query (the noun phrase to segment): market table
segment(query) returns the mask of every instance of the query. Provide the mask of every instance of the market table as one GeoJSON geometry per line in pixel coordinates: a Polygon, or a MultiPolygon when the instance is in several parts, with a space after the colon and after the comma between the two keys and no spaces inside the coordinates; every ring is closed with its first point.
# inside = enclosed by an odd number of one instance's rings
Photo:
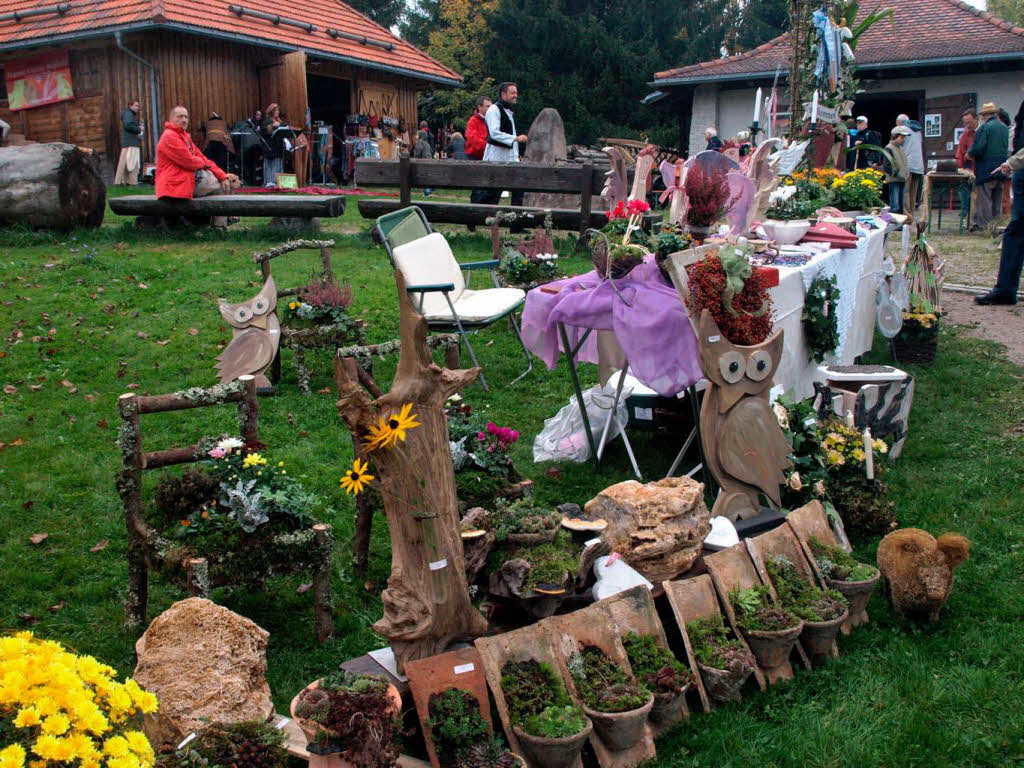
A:
{"type": "MultiPolygon", "coordinates": [[[[602,364],[602,376],[613,367],[606,362],[615,341],[621,349],[621,358],[628,359],[631,373],[641,382],[667,398],[682,392],[702,378],[696,339],[678,293],[661,275],[652,256],[613,286],[599,278],[595,271],[535,288],[527,293],[522,320],[523,343],[553,371],[563,351],[567,351],[574,379],[576,361],[602,364]],[[604,339],[599,352],[598,335],[604,339]]],[[[774,384],[801,400],[812,395],[817,368],[807,349],[801,319],[805,293],[816,276],[836,276],[841,297],[836,308],[840,341],[835,355],[826,362],[851,365],[857,356],[871,349],[875,323],[876,273],[880,270],[884,253],[884,230],[880,229],[861,235],[856,248],[825,250],[800,267],[779,267],[779,285],[771,288],[776,327],[785,330],[784,349],[774,384]]]]}

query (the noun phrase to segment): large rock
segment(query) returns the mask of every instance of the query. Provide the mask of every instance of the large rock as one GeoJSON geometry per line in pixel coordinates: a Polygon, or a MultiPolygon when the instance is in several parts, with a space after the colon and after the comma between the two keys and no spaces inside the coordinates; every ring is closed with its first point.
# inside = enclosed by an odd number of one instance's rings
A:
{"type": "Polygon", "coordinates": [[[672,477],[645,484],[630,480],[606,488],[585,506],[585,514],[606,519],[610,523],[601,538],[630,565],[655,584],[673,578],[689,569],[700,553],[703,540],[711,530],[710,515],[703,498],[703,485],[687,477],[672,477]]]}
{"type": "Polygon", "coordinates": [[[175,746],[186,736],[211,724],[269,719],[275,712],[265,677],[268,633],[252,621],[206,599],[192,598],[177,602],[155,619],[136,644],[138,663],[134,673],[135,681],[158,697],[159,712],[145,717],[144,730],[154,747],[175,746]]]}

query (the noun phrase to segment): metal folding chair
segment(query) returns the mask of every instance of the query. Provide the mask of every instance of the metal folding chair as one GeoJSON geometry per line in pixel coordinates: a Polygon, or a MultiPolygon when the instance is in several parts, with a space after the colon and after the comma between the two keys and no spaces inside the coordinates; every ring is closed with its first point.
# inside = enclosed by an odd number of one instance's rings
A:
{"type": "Polygon", "coordinates": [[[440,234],[434,233],[422,210],[414,205],[379,217],[373,232],[382,243],[393,267],[402,270],[407,280],[406,292],[419,295],[418,310],[424,315],[430,329],[445,332],[457,332],[464,343],[474,364],[481,369],[480,379],[484,390],[489,389],[481,367],[467,335],[507,317],[526,358],[527,369],[511,382],[516,383],[533,369],[533,360],[523,341],[515,313],[525,302],[525,293],[516,289],[501,288],[495,270],[500,261],[492,260],[461,264],[457,262],[440,234]],[[519,291],[520,297],[509,295],[496,312],[485,316],[461,316],[457,308],[463,298],[472,294],[476,296],[487,294],[492,291],[510,292],[519,291]],[[415,265],[415,252],[421,246],[425,258],[442,259],[444,273],[458,278],[458,283],[453,279],[447,282],[427,283],[410,280],[409,269],[415,265]],[[440,292],[444,297],[450,317],[438,313],[424,314],[424,306],[427,295],[440,292]],[[495,288],[475,291],[469,288],[472,271],[489,270],[495,288]],[[463,270],[468,274],[464,282],[459,272],[463,270]]]}

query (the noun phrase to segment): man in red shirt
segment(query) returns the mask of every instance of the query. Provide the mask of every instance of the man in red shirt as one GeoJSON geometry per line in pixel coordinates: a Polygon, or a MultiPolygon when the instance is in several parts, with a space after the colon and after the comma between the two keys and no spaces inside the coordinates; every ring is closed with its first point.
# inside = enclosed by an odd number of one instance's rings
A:
{"type": "MultiPolygon", "coordinates": [[[[488,133],[486,122],[484,117],[492,102],[485,96],[479,96],[476,102],[476,109],[468,121],[465,133],[465,150],[468,157],[475,160],[482,160],[486,146],[488,133]]],[[[471,202],[476,204],[484,201],[479,197],[487,192],[483,189],[474,189],[471,194],[471,202]]]]}
{"type": "MultiPolygon", "coordinates": [[[[157,198],[187,199],[228,192],[238,183],[237,177],[227,174],[212,161],[205,157],[192,141],[187,131],[189,117],[187,109],[178,105],[171,112],[157,146],[155,189],[157,198]]],[[[212,224],[217,227],[224,227],[229,223],[225,217],[214,217],[212,224]]]]}
{"type": "MultiPolygon", "coordinates": [[[[971,108],[964,111],[962,117],[964,129],[957,146],[956,155],[957,168],[974,172],[975,168],[975,160],[967,153],[974,143],[976,131],[978,124],[978,118],[975,110],[971,108]]],[[[958,188],[958,192],[963,215],[969,217],[972,203],[972,186],[967,182],[962,182],[958,188]]]]}

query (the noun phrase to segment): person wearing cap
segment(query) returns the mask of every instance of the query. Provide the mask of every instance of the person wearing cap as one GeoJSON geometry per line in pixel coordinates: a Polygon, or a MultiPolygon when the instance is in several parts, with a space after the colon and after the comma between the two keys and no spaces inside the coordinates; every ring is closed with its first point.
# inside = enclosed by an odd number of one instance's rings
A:
{"type": "Polygon", "coordinates": [[[980,231],[986,229],[994,219],[1000,215],[1001,211],[1004,177],[997,169],[1007,161],[1009,151],[1009,129],[997,118],[998,108],[993,102],[986,102],[978,112],[982,122],[976,132],[974,142],[967,153],[975,162],[975,186],[977,191],[974,223],[970,231],[980,231]]]}
{"type": "Polygon", "coordinates": [[[1024,102],[1022,102],[1014,120],[1013,155],[996,169],[1000,173],[1012,176],[1013,195],[1010,221],[1003,234],[998,275],[995,287],[986,294],[975,297],[975,302],[980,305],[1016,305],[1022,270],[1024,266],[1024,102]]]}
{"type": "Polygon", "coordinates": [[[905,197],[904,213],[913,218],[920,202],[923,178],[925,170],[923,155],[923,139],[920,123],[910,119],[907,114],[899,114],[896,119],[897,126],[905,127],[910,131],[905,140],[903,147],[907,159],[908,173],[908,179],[905,197]]]}
{"type": "Polygon", "coordinates": [[[911,131],[904,126],[895,126],[891,132],[891,139],[886,148],[891,159],[886,163],[886,176],[889,186],[889,206],[892,211],[902,211],[904,207],[904,194],[909,173],[906,156],[904,152],[903,146],[911,131]]]}
{"type": "Polygon", "coordinates": [[[852,141],[852,148],[855,152],[855,164],[854,169],[860,169],[877,166],[880,160],[877,152],[873,150],[866,150],[856,151],[860,145],[865,144],[876,146],[881,146],[881,137],[877,131],[868,128],[868,117],[861,115],[856,118],[856,133],[852,141]]]}

